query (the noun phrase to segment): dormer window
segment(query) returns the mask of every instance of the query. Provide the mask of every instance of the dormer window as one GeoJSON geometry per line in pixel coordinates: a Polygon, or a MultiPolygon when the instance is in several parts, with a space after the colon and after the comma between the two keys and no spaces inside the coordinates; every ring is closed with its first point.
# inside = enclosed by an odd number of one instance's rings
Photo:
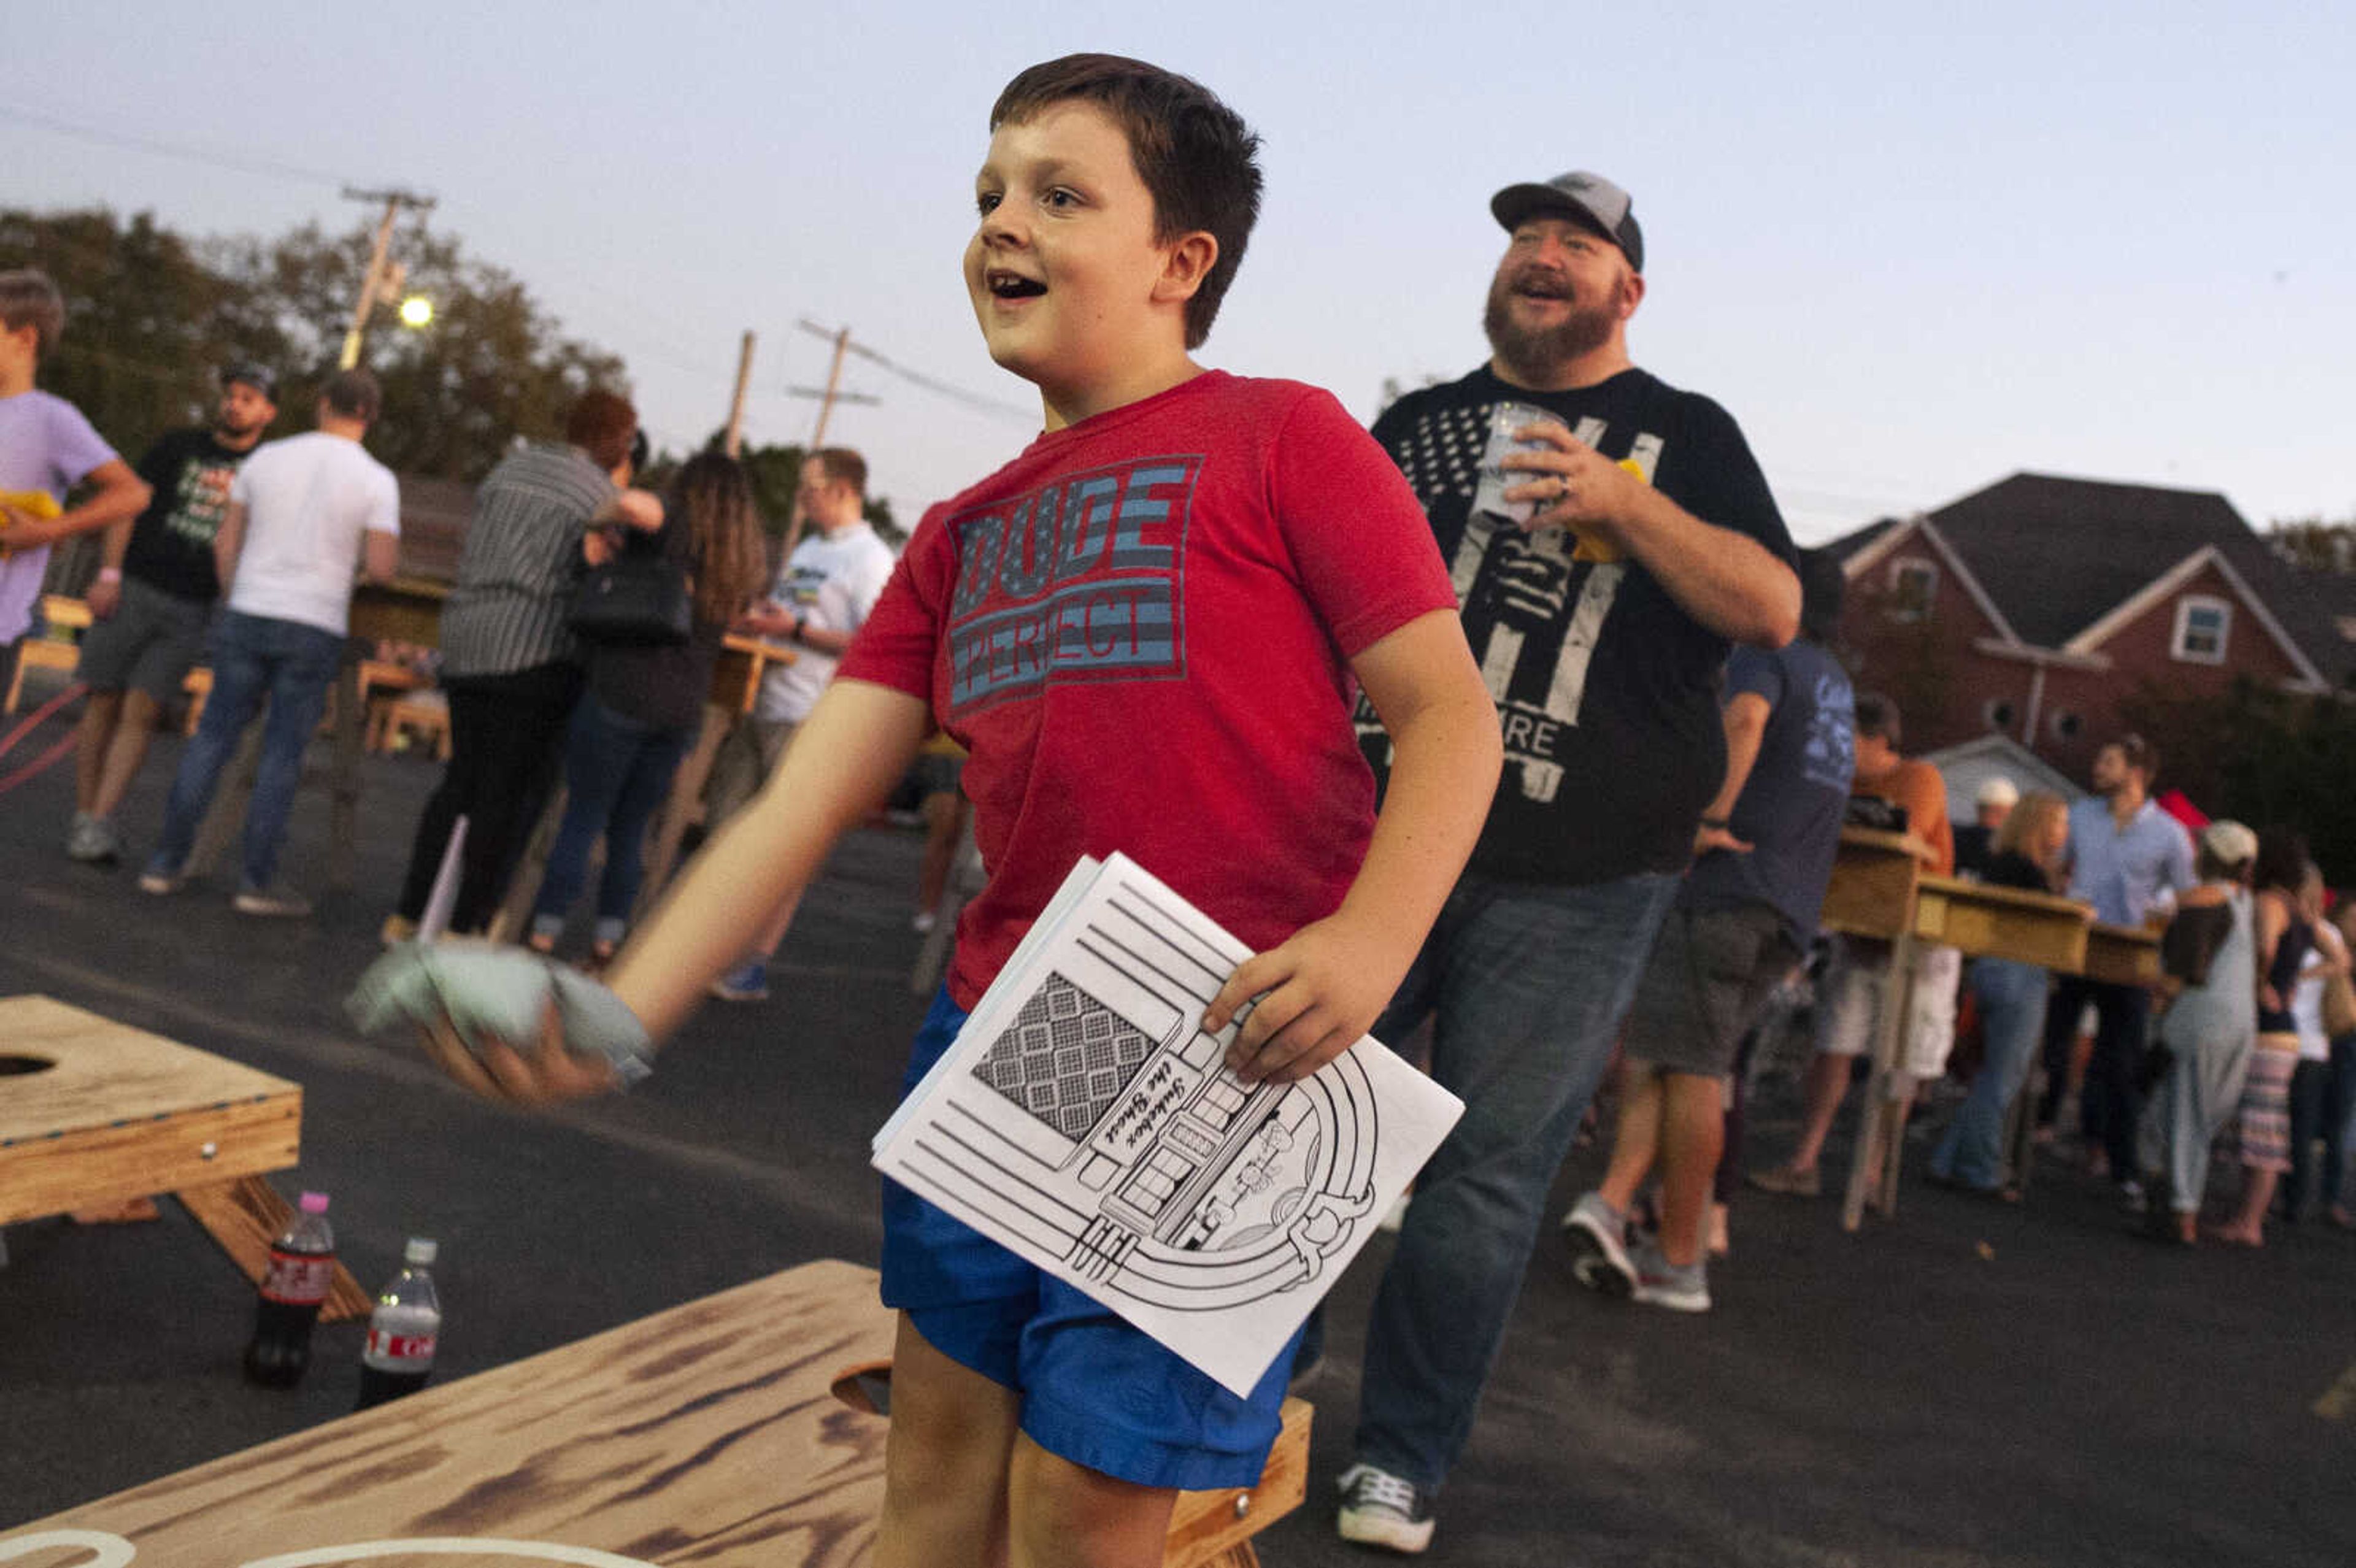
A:
{"type": "Polygon", "coordinates": [[[2212,596],[2187,595],[2177,601],[2170,656],[2179,661],[2220,666],[2225,662],[2232,612],[2230,603],[2212,596]]]}
{"type": "Polygon", "coordinates": [[[1938,582],[1938,566],[1932,560],[1920,557],[1904,557],[1894,561],[1890,567],[1889,613],[1894,620],[1917,622],[1929,618],[1938,582]]]}

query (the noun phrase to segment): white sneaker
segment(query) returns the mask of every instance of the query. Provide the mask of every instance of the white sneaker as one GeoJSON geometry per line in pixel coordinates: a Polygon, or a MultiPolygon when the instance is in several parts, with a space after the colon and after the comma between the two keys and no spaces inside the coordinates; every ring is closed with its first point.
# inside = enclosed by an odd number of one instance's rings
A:
{"type": "Polygon", "coordinates": [[[1707,1264],[1698,1263],[1686,1269],[1670,1264],[1655,1246],[1641,1246],[1633,1260],[1635,1270],[1631,1300],[1685,1313],[1708,1313],[1712,1304],[1707,1285],[1707,1264]]]}
{"type": "Polygon", "coordinates": [[[1639,1276],[1625,1245],[1626,1216],[1611,1206],[1597,1190],[1583,1192],[1561,1223],[1580,1254],[1573,1263],[1573,1274],[1580,1284],[1607,1296],[1624,1299],[1633,1292],[1639,1276]]]}
{"type": "Polygon", "coordinates": [[[1349,1467],[1338,1479],[1342,1500],[1337,1518],[1337,1534],[1345,1541],[1381,1547],[1403,1554],[1419,1554],[1428,1548],[1436,1525],[1430,1496],[1411,1482],[1370,1465],[1359,1463],[1349,1467]]]}
{"type": "Polygon", "coordinates": [[[266,918],[304,918],[311,915],[313,905],[306,897],[280,883],[267,888],[241,887],[231,899],[232,908],[240,913],[266,918]]]}

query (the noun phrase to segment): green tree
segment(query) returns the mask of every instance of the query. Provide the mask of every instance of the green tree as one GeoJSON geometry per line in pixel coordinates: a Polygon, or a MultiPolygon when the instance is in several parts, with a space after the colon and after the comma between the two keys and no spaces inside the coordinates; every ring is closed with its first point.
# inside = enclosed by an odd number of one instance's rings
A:
{"type": "MultiPolygon", "coordinates": [[[[744,464],[767,532],[773,539],[783,539],[805,459],[805,448],[801,443],[772,444],[744,443],[740,449],[740,461],[744,464]]],[[[870,494],[865,500],[862,513],[884,540],[895,549],[906,541],[907,530],[894,519],[889,499],[870,494]]],[[[705,451],[721,451],[725,440],[724,430],[715,431],[704,444],[705,451]]]]}
{"type": "MultiPolygon", "coordinates": [[[[0,208],[0,268],[33,265],[50,272],[69,297],[68,331],[42,377],[47,387],[78,404],[115,447],[134,458],[163,430],[204,417],[221,366],[250,359],[278,370],[280,416],[273,437],[308,429],[316,391],[333,370],[368,262],[373,234],[366,224],[337,236],[309,224],[273,240],[234,236],[191,242],[141,213],[126,221],[103,209],[44,214],[0,208]]],[[[362,361],[380,377],[385,406],[369,446],[397,471],[472,482],[482,477],[518,440],[558,437],[570,403],[593,386],[627,392],[622,364],[613,355],[562,335],[560,325],[511,273],[466,256],[459,240],[414,224],[396,237],[393,253],[406,266],[410,288],[434,300],[435,324],[421,333],[399,328],[385,310],[371,323],[362,361]]]]}
{"type": "Polygon", "coordinates": [[[2295,566],[2335,574],[2356,574],[2356,517],[2334,521],[2318,515],[2303,518],[2276,519],[2264,538],[2277,556],[2295,566]]]}
{"type": "Polygon", "coordinates": [[[2305,833],[2319,864],[2336,887],[2356,882],[2356,799],[2346,782],[2356,775],[2356,707],[2339,698],[2289,693],[2244,677],[2217,698],[2186,698],[2147,682],[2121,708],[2125,726],[2151,739],[2161,753],[2163,787],[2178,788],[2211,816],[2230,816],[2256,827],[2284,825],[2305,833]]]}
{"type": "Polygon", "coordinates": [[[210,401],[220,366],[246,357],[281,363],[289,347],[268,312],[253,310],[238,285],[210,265],[199,250],[143,213],[124,222],[103,209],[43,214],[0,208],[0,269],[37,267],[52,276],[67,298],[66,331],[41,368],[42,385],[78,406],[110,443],[134,461],[162,432],[201,417],[210,401]]]}
{"type": "MultiPolygon", "coordinates": [[[[466,258],[457,240],[412,225],[393,248],[407,269],[408,288],[434,303],[434,322],[422,332],[401,328],[382,306],[370,324],[361,361],[378,376],[384,392],[383,412],[369,443],[396,471],[472,482],[485,476],[518,439],[555,439],[571,403],[592,387],[627,392],[622,364],[613,355],[562,336],[559,325],[509,272],[466,258]]],[[[265,246],[227,245],[215,253],[244,295],[262,303],[286,336],[290,372],[282,383],[282,410],[304,419],[339,351],[367,265],[372,235],[365,226],[337,237],[308,224],[265,246]]]]}

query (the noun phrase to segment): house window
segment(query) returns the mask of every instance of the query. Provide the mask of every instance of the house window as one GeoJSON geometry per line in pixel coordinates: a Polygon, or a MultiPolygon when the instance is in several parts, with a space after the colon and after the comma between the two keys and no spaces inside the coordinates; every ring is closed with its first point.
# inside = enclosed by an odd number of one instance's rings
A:
{"type": "Polygon", "coordinates": [[[1937,564],[1922,557],[1905,557],[1893,562],[1890,570],[1889,613],[1893,620],[1920,621],[1929,617],[1938,581],[1937,564]]]}
{"type": "Polygon", "coordinates": [[[2003,699],[1992,699],[1983,707],[1983,719],[1987,729],[1998,732],[2009,732],[2018,716],[2012,701],[2003,699]]]}
{"type": "Polygon", "coordinates": [[[2231,605],[2224,600],[2205,596],[2187,595],[2178,600],[2170,653],[2176,660],[2211,665],[2224,664],[2231,621],[2231,605]]]}

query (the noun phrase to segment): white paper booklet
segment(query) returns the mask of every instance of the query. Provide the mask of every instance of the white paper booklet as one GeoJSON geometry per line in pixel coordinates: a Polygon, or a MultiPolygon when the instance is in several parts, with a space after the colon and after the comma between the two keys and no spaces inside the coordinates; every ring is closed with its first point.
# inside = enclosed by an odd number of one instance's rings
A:
{"type": "Polygon", "coordinates": [[[1222,1064],[1237,1023],[1211,1037],[1198,1027],[1207,1003],[1250,950],[1123,855],[1081,860],[974,1010],[955,1041],[874,1137],[876,1168],[1108,1307],[1237,1393],[1247,1395],[1462,1113],[1462,1104],[1368,1036],[1301,1083],[1246,1085],[1222,1064]]]}

